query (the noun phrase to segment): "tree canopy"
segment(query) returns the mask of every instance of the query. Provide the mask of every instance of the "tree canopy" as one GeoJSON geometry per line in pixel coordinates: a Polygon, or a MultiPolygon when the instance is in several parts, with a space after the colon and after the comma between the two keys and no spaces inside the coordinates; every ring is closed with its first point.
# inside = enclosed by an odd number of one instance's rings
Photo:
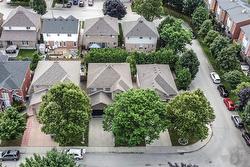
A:
{"type": "Polygon", "coordinates": [[[67,145],[73,145],[78,142],[82,142],[83,136],[87,129],[90,117],[90,104],[89,99],[85,92],[84,92],[77,86],[72,83],[62,83],[52,87],[48,92],[42,99],[42,102],[38,116],[41,123],[43,124],[42,129],[46,134],[51,134],[55,135],[55,141],[64,146],[67,145]]]}
{"type": "Polygon", "coordinates": [[[214,39],[216,39],[216,37],[218,37],[220,35],[218,31],[212,30],[210,30],[207,34],[203,41],[209,48],[212,43],[213,43],[214,39]]]}
{"type": "Polygon", "coordinates": [[[244,78],[244,75],[241,71],[235,70],[231,71],[230,71],[224,74],[223,76],[224,80],[230,84],[231,89],[235,89],[237,85],[241,83],[242,82],[244,78]]]}
{"type": "Polygon", "coordinates": [[[248,102],[245,108],[243,113],[242,114],[242,121],[248,125],[250,125],[250,102],[248,102]]]}
{"type": "Polygon", "coordinates": [[[169,129],[176,132],[177,134],[180,138],[189,139],[194,137],[202,140],[206,138],[208,134],[208,129],[207,125],[211,123],[215,118],[214,112],[213,109],[201,90],[197,90],[192,92],[185,92],[177,96],[172,100],[167,103],[167,107],[166,108],[168,116],[168,120],[170,120],[170,124],[169,129]]]}
{"type": "Polygon", "coordinates": [[[216,58],[217,58],[218,54],[220,51],[228,46],[230,42],[228,38],[221,35],[220,35],[216,37],[213,41],[210,46],[210,50],[212,54],[213,57],[216,58]]]}
{"type": "Polygon", "coordinates": [[[162,0],[133,0],[133,8],[137,14],[142,15],[145,19],[149,21],[153,21],[155,18],[159,18],[163,12],[163,6],[162,0]]]}
{"type": "Polygon", "coordinates": [[[32,6],[33,10],[37,12],[38,14],[43,15],[46,13],[47,6],[45,0],[32,0],[33,2],[32,1],[32,6]]]}
{"type": "Polygon", "coordinates": [[[103,126],[105,131],[112,131],[115,137],[116,145],[123,146],[135,146],[147,144],[151,143],[154,140],[159,138],[160,132],[165,131],[167,127],[168,123],[166,116],[165,105],[155,91],[147,89],[148,90],[138,89],[131,89],[126,92],[122,93],[116,95],[114,102],[110,105],[104,110],[105,115],[104,116],[103,126]]]}
{"type": "Polygon", "coordinates": [[[200,27],[204,21],[208,19],[209,17],[208,9],[207,8],[203,6],[198,6],[200,7],[197,7],[192,15],[192,24],[195,29],[198,30],[200,29],[200,27]]]}
{"type": "Polygon", "coordinates": [[[4,112],[0,112],[0,140],[13,140],[19,138],[17,137],[21,137],[26,127],[26,120],[24,114],[20,113],[18,113],[16,109],[12,107],[11,108],[7,108],[4,112]]]}
{"type": "Polygon", "coordinates": [[[213,29],[213,25],[211,20],[209,19],[208,19],[204,21],[200,27],[199,32],[198,30],[198,35],[203,38],[205,38],[207,35],[209,31],[213,29]]]}
{"type": "Polygon", "coordinates": [[[178,69],[176,75],[176,84],[178,89],[181,90],[187,90],[192,80],[192,77],[190,72],[189,69],[185,68],[180,68],[182,69],[178,69]]]}
{"type": "Polygon", "coordinates": [[[45,156],[37,155],[39,154],[34,154],[34,156],[29,158],[26,158],[24,162],[20,164],[20,167],[77,167],[76,163],[74,160],[71,156],[64,153],[59,152],[54,150],[47,152],[45,156]]]}
{"type": "Polygon", "coordinates": [[[106,0],[103,4],[103,11],[104,15],[108,15],[112,17],[114,17],[120,19],[121,19],[127,14],[126,9],[126,8],[123,3],[119,0],[106,0]]]}

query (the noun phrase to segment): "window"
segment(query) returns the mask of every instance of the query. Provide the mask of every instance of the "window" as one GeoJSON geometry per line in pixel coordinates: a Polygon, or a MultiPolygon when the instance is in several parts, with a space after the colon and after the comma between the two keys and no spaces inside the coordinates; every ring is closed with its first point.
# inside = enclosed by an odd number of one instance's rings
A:
{"type": "Polygon", "coordinates": [[[22,41],[22,45],[26,46],[30,43],[28,41],[22,41]]]}
{"type": "Polygon", "coordinates": [[[113,44],[114,45],[116,45],[115,41],[113,44]]]}
{"type": "Polygon", "coordinates": [[[105,91],[110,91],[110,88],[105,88],[105,91]]]}
{"type": "Polygon", "coordinates": [[[9,30],[11,30],[11,27],[9,27],[9,30]]]}
{"type": "Polygon", "coordinates": [[[68,37],[71,37],[71,34],[68,34],[68,37]]]}
{"type": "Polygon", "coordinates": [[[27,30],[30,30],[30,27],[26,27],[27,30]]]}
{"type": "Polygon", "coordinates": [[[47,35],[46,33],[47,37],[50,37],[50,34],[47,33],[47,35]]]}
{"type": "Polygon", "coordinates": [[[65,48],[66,46],[66,42],[63,42],[64,46],[65,48]]]}
{"type": "Polygon", "coordinates": [[[60,36],[60,34],[57,34],[57,36],[60,36]]]}
{"type": "Polygon", "coordinates": [[[151,37],[148,38],[151,40],[151,37]]]}
{"type": "Polygon", "coordinates": [[[138,37],[141,39],[143,39],[143,37],[138,37]]]}
{"type": "Polygon", "coordinates": [[[74,45],[75,48],[77,45],[77,43],[76,42],[73,43],[74,45]]]}
{"type": "Polygon", "coordinates": [[[5,100],[9,100],[9,94],[6,92],[2,92],[2,98],[5,100]]]}

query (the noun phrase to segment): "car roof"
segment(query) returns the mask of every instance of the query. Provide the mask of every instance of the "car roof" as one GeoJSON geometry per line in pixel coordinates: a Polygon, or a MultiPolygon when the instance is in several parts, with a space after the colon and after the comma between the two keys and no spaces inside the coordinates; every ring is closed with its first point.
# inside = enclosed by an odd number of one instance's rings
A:
{"type": "Polygon", "coordinates": [[[16,155],[18,152],[18,150],[7,150],[7,154],[16,155]]]}
{"type": "Polygon", "coordinates": [[[211,75],[214,75],[215,79],[220,79],[219,75],[215,72],[211,72],[211,75]]]}
{"type": "Polygon", "coordinates": [[[81,149],[69,149],[68,152],[70,154],[81,154],[81,149]]]}

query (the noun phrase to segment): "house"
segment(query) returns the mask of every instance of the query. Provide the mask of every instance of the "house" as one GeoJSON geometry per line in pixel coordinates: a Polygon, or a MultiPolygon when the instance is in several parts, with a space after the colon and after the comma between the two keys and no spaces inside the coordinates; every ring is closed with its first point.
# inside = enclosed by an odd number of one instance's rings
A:
{"type": "Polygon", "coordinates": [[[169,65],[163,64],[145,64],[141,65],[136,65],[137,73],[137,83],[139,88],[146,89],[151,89],[156,91],[163,101],[166,101],[170,99],[178,94],[178,91],[171,71],[169,65]]]}
{"type": "Polygon", "coordinates": [[[125,44],[125,47],[127,51],[137,51],[148,52],[155,51],[156,49],[157,41],[159,37],[159,35],[156,27],[154,23],[152,22],[147,21],[145,18],[141,17],[139,19],[135,21],[123,22],[122,25],[123,32],[125,44]]]}
{"type": "Polygon", "coordinates": [[[7,107],[10,107],[14,100],[24,102],[30,85],[31,80],[30,63],[29,61],[9,61],[5,62],[0,62],[0,110],[1,110],[7,107]]]}
{"type": "Polygon", "coordinates": [[[114,98],[116,94],[126,91],[129,89],[133,88],[131,76],[130,65],[127,63],[89,63],[88,65],[87,86],[87,92],[90,97],[93,112],[91,113],[94,115],[102,115],[103,113],[103,109],[108,105],[112,103],[114,98]]]}
{"type": "Polygon", "coordinates": [[[19,6],[11,11],[6,20],[3,22],[2,27],[3,30],[2,33],[0,40],[2,43],[3,47],[6,47],[10,45],[16,45],[20,48],[34,49],[35,48],[37,43],[40,38],[40,28],[41,26],[40,15],[39,15],[35,13],[31,12],[23,7],[19,6]]]}
{"type": "Polygon", "coordinates": [[[250,63],[250,24],[242,27],[241,26],[241,30],[238,41],[242,46],[242,53],[244,58],[247,58],[249,65],[250,63]]]}
{"type": "Polygon", "coordinates": [[[38,110],[39,106],[42,101],[42,96],[46,94],[50,87],[51,87],[56,84],[66,82],[71,82],[79,86],[80,84],[80,61],[39,61],[30,87],[30,93],[32,93],[30,104],[31,109],[35,112],[38,110]]]}
{"type": "Polygon", "coordinates": [[[72,16],[70,16],[66,18],[61,17],[55,18],[47,18],[42,20],[42,32],[44,41],[47,46],[52,49],[59,48],[76,49],[78,48],[79,30],[79,20],[72,16]]]}
{"type": "Polygon", "coordinates": [[[108,16],[106,16],[102,17],[89,19],[86,19],[84,23],[83,41],[83,45],[86,49],[93,48],[114,48],[118,46],[118,39],[119,31],[118,20],[119,19],[108,16]]]}
{"type": "Polygon", "coordinates": [[[250,24],[250,11],[243,7],[239,6],[240,7],[237,7],[227,10],[226,23],[226,31],[231,38],[234,39],[238,39],[240,32],[240,27],[250,24]]]}

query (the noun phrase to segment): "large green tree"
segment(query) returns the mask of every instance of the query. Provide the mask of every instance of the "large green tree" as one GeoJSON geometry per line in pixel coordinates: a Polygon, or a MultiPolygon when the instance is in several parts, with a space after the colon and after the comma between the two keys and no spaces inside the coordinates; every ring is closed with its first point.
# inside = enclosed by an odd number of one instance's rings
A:
{"type": "Polygon", "coordinates": [[[12,107],[11,108],[7,108],[4,112],[0,112],[0,140],[13,140],[19,138],[17,137],[21,137],[26,127],[26,120],[24,114],[20,113],[18,113],[16,109],[12,107]]]}
{"type": "Polygon", "coordinates": [[[240,82],[242,83],[238,84],[235,90],[233,90],[233,93],[238,94],[239,94],[241,90],[246,88],[250,88],[250,82],[240,82]]]}
{"type": "Polygon", "coordinates": [[[214,39],[220,35],[218,31],[212,30],[210,30],[205,37],[203,41],[209,48],[212,43],[213,43],[214,39]]]}
{"type": "Polygon", "coordinates": [[[33,0],[32,5],[33,10],[37,12],[38,14],[43,15],[46,13],[47,6],[45,0],[33,0]]]}
{"type": "Polygon", "coordinates": [[[133,7],[136,13],[138,13],[140,15],[144,16],[145,19],[149,21],[153,21],[155,18],[159,18],[163,12],[163,6],[162,0],[134,0],[133,3],[133,7]]]}
{"type": "Polygon", "coordinates": [[[198,30],[198,34],[201,38],[205,38],[207,35],[209,31],[213,29],[213,25],[211,20],[209,19],[207,20],[205,20],[200,27],[199,32],[198,30]]]}
{"type": "Polygon", "coordinates": [[[161,21],[161,22],[158,27],[158,32],[161,33],[163,29],[163,28],[167,23],[169,26],[173,26],[175,23],[177,19],[175,17],[168,15],[161,21]]]}
{"type": "Polygon", "coordinates": [[[32,71],[36,71],[35,70],[39,61],[41,60],[40,55],[38,52],[34,52],[32,56],[31,65],[30,63],[30,68],[32,71]]]}
{"type": "Polygon", "coordinates": [[[244,75],[241,71],[235,70],[231,71],[230,71],[224,74],[223,77],[225,81],[229,83],[229,86],[232,88],[230,89],[235,89],[239,83],[240,84],[243,80],[244,78],[244,75]]]}
{"type": "Polygon", "coordinates": [[[201,25],[202,25],[203,22],[209,18],[209,13],[207,8],[203,6],[198,6],[200,7],[197,7],[192,15],[192,24],[195,30],[199,30],[201,25]]]}
{"type": "Polygon", "coordinates": [[[90,104],[89,99],[86,94],[77,86],[72,83],[62,83],[52,87],[48,92],[42,99],[42,102],[38,116],[41,123],[43,124],[42,129],[46,134],[55,134],[55,140],[61,145],[73,145],[82,141],[83,136],[87,129],[90,117],[90,104]]]}
{"type": "Polygon", "coordinates": [[[226,71],[236,70],[240,70],[240,62],[237,57],[238,49],[235,45],[232,44],[227,47],[222,49],[219,53],[216,59],[216,61],[218,65],[221,69],[221,70],[226,71]]]}
{"type": "Polygon", "coordinates": [[[127,14],[125,5],[119,0],[106,0],[103,4],[103,11],[104,15],[110,15],[108,16],[114,17],[120,19],[121,19],[127,14]]]}
{"type": "Polygon", "coordinates": [[[197,7],[204,5],[204,1],[202,0],[183,0],[183,12],[188,15],[190,16],[195,10],[197,7]]]}
{"type": "Polygon", "coordinates": [[[161,39],[164,41],[167,48],[171,48],[173,50],[177,52],[182,51],[185,49],[186,44],[191,44],[192,37],[192,33],[188,30],[182,26],[182,21],[178,19],[176,19],[176,21],[172,24],[166,23],[163,27],[160,34],[161,39]]]}
{"type": "Polygon", "coordinates": [[[230,42],[228,38],[221,35],[220,35],[218,36],[217,36],[211,44],[210,46],[210,50],[212,54],[213,57],[216,58],[217,58],[218,55],[220,51],[228,46],[230,42]]]}
{"type": "Polygon", "coordinates": [[[20,167],[77,167],[76,163],[72,157],[71,156],[64,153],[59,152],[54,150],[47,152],[45,156],[37,155],[39,154],[34,154],[34,157],[26,158],[24,162],[20,164],[20,167]]]}
{"type": "Polygon", "coordinates": [[[190,72],[189,69],[185,68],[180,68],[182,69],[178,69],[176,75],[176,80],[177,88],[180,90],[187,90],[192,80],[192,77],[190,72]]]}
{"type": "Polygon", "coordinates": [[[207,125],[211,123],[214,119],[215,117],[213,109],[201,90],[197,89],[199,90],[197,90],[193,92],[185,92],[177,96],[172,100],[168,102],[166,109],[167,109],[168,119],[169,119],[171,123],[170,122],[169,130],[176,132],[176,133],[180,138],[187,139],[195,138],[200,139],[202,140],[206,138],[208,134],[208,129],[207,125]]]}
{"type": "Polygon", "coordinates": [[[242,121],[248,125],[250,125],[250,103],[249,101],[245,108],[243,113],[242,114],[242,121]]]}
{"type": "Polygon", "coordinates": [[[188,68],[191,74],[192,79],[194,79],[199,69],[199,66],[200,64],[196,54],[193,50],[188,50],[184,52],[181,56],[179,60],[179,65],[180,63],[181,67],[188,68]]]}
{"type": "Polygon", "coordinates": [[[147,89],[148,90],[138,89],[132,89],[126,92],[118,94],[115,98],[114,103],[113,103],[105,109],[104,122],[104,130],[113,132],[115,137],[116,145],[129,146],[135,146],[147,144],[151,143],[154,140],[159,138],[160,132],[165,131],[169,122],[165,119],[166,117],[165,105],[155,91],[147,89]]]}

